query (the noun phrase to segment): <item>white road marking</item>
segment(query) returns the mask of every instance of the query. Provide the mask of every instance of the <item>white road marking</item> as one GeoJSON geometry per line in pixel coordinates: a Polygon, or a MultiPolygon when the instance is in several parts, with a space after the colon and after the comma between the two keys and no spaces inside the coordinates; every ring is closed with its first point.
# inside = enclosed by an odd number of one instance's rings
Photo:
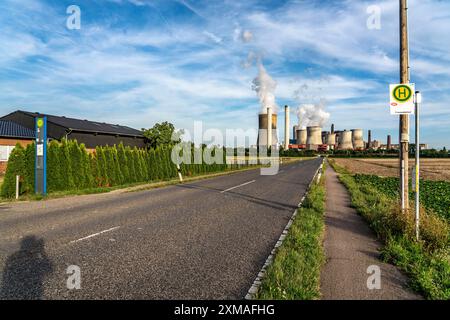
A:
{"type": "Polygon", "coordinates": [[[220,193],[224,193],[231,190],[247,185],[255,182],[257,180],[251,180],[253,181],[249,181],[239,185],[229,188],[220,192],[220,193]]]}
{"type": "Polygon", "coordinates": [[[90,235],[76,240],[71,241],[70,244],[85,240],[99,235],[104,233],[112,231],[117,229],[121,227],[119,226],[115,226],[117,227],[110,228],[90,235]]]}

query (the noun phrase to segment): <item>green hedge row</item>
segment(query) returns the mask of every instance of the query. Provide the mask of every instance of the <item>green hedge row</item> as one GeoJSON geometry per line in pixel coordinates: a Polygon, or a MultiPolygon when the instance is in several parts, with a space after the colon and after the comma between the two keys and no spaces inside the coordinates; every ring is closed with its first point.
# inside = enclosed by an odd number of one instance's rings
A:
{"type": "MultiPolygon", "coordinates": [[[[172,149],[168,147],[163,147],[148,150],[126,147],[121,144],[117,146],[96,147],[95,152],[89,153],[83,144],[79,144],[74,140],[65,140],[61,142],[53,141],[47,145],[47,188],[48,192],[75,190],[80,190],[98,187],[109,187],[135,183],[168,180],[177,177],[178,173],[176,166],[171,160],[172,149]]],[[[3,184],[1,188],[1,197],[12,198],[15,194],[15,184],[16,174],[21,176],[20,194],[34,193],[34,175],[35,147],[34,143],[24,148],[18,144],[13,150],[10,156],[3,184]]],[[[184,176],[189,176],[198,174],[223,171],[236,168],[243,165],[227,165],[224,160],[222,164],[206,164],[203,160],[203,164],[181,164],[181,171],[184,176]]],[[[204,151],[191,145],[192,156],[196,151],[204,151]]]]}

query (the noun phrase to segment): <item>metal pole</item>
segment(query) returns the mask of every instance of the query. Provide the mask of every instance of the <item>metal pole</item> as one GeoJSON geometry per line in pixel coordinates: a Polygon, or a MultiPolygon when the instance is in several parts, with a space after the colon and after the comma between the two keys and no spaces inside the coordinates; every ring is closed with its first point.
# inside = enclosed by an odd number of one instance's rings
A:
{"type": "Polygon", "coordinates": [[[289,110],[289,106],[286,105],[285,108],[285,140],[284,149],[286,152],[289,148],[289,127],[290,117],[289,110]]]}
{"type": "Polygon", "coordinates": [[[18,175],[16,175],[16,200],[19,198],[19,192],[20,176],[18,175]]]}
{"type": "MultiPolygon", "coordinates": [[[[405,115],[401,114],[399,125],[400,130],[399,143],[399,149],[400,182],[402,205],[402,211],[406,212],[409,207],[409,174],[408,176],[409,164],[409,115],[405,115]]],[[[409,83],[409,46],[408,42],[407,7],[407,0],[400,0],[400,79],[401,83],[409,83]]]]}
{"type": "Polygon", "coordinates": [[[420,212],[420,193],[419,189],[420,155],[420,145],[419,136],[420,132],[419,125],[419,105],[421,102],[421,93],[418,91],[416,91],[415,96],[415,144],[416,148],[415,153],[415,219],[416,235],[416,239],[419,240],[420,234],[419,235],[420,212]]]}

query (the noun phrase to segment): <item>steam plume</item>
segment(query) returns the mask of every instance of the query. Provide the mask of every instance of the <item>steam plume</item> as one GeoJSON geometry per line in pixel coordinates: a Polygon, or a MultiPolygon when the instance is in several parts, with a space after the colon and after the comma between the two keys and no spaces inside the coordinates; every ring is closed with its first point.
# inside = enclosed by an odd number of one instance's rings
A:
{"type": "Polygon", "coordinates": [[[323,127],[331,115],[323,109],[325,109],[324,101],[320,99],[320,102],[313,104],[303,104],[298,107],[297,114],[300,128],[304,129],[309,126],[318,126],[323,127]]]}
{"type": "Polygon", "coordinates": [[[267,113],[267,108],[271,108],[273,113],[277,113],[277,106],[275,102],[275,97],[274,93],[277,85],[276,80],[272,79],[265,69],[262,63],[260,61],[258,67],[259,70],[258,75],[253,81],[252,89],[256,92],[260,102],[261,108],[261,114],[267,113]]]}

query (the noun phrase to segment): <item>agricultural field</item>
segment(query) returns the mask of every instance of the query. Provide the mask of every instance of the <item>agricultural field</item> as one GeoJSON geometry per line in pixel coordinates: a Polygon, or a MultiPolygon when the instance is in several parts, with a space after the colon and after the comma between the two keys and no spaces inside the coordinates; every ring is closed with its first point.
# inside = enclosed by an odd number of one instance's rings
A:
{"type": "MultiPolygon", "coordinates": [[[[421,204],[427,209],[432,211],[450,222],[450,182],[442,181],[422,180],[420,188],[421,188],[420,199],[421,204]]],[[[395,177],[381,177],[374,175],[357,174],[354,176],[356,182],[369,185],[373,187],[378,191],[392,198],[399,197],[399,179],[395,177]]],[[[409,197],[413,199],[415,193],[411,192],[409,197]]]]}
{"type": "MultiPolygon", "coordinates": [[[[398,159],[394,158],[386,159],[370,159],[342,158],[334,158],[337,165],[344,168],[351,173],[370,174],[386,177],[398,177],[398,159]]],[[[421,161],[421,178],[426,180],[441,181],[450,181],[450,159],[439,159],[423,158],[421,161]]],[[[409,167],[411,171],[414,164],[414,159],[410,159],[409,167]]]]}
{"type": "MultiPolygon", "coordinates": [[[[427,209],[450,221],[450,159],[422,159],[421,164],[422,168],[421,173],[421,190],[420,199],[423,206],[427,209]]],[[[360,183],[371,185],[377,190],[385,194],[390,197],[399,197],[398,159],[358,159],[338,158],[334,160],[337,165],[344,168],[355,175],[355,180],[360,183]]],[[[412,200],[415,194],[411,192],[410,197],[412,200]]]]}

